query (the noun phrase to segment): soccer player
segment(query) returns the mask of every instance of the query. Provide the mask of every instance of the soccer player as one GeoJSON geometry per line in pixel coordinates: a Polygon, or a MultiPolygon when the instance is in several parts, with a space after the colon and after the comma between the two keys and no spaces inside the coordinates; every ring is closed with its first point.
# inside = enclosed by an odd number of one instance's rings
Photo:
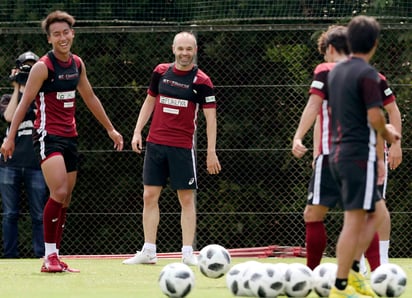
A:
{"type": "MultiPolygon", "coordinates": [[[[292,152],[296,157],[301,158],[308,150],[303,144],[302,139],[313,124],[316,118],[314,137],[314,169],[309,186],[309,194],[304,214],[306,230],[306,241],[307,265],[312,269],[319,265],[327,243],[327,238],[324,219],[329,209],[336,206],[340,196],[337,188],[334,184],[334,180],[330,173],[328,159],[330,148],[330,121],[327,108],[327,75],[337,61],[342,61],[348,58],[349,50],[347,44],[346,27],[333,25],[318,38],[318,51],[323,54],[327,62],[319,64],[314,70],[314,78],[309,91],[310,95],[309,99],[294,137],[292,152]]],[[[383,103],[385,108],[388,112],[390,121],[400,131],[400,114],[393,95],[382,75],[382,80],[380,84],[384,98],[383,103]]],[[[367,251],[367,257],[373,270],[380,265],[379,256],[378,237],[376,237],[367,251]]],[[[395,147],[393,156],[398,156],[400,146],[395,147]]],[[[396,143],[400,145],[400,140],[396,143]]]]}
{"type": "Polygon", "coordinates": [[[312,126],[318,116],[318,121],[315,127],[314,148],[313,155],[314,159],[312,176],[309,184],[307,204],[305,208],[304,215],[306,230],[306,240],[307,266],[313,270],[320,262],[327,243],[327,238],[325,226],[323,221],[329,209],[335,207],[339,199],[340,194],[329,168],[330,138],[330,120],[327,103],[328,101],[327,78],[330,71],[335,65],[335,63],[346,60],[349,54],[349,49],[347,45],[346,27],[333,25],[326,32],[322,33],[318,40],[318,51],[323,54],[326,62],[318,65],[315,69],[312,83],[309,92],[310,96],[305,108],[301,116],[300,122],[293,139],[293,143],[292,152],[296,158],[301,158],[308,150],[303,144],[303,137],[312,126]]]}
{"type": "Polygon", "coordinates": [[[368,63],[376,51],[380,29],[379,23],[373,18],[364,16],[357,16],[352,19],[348,25],[348,42],[352,55],[349,59],[337,64],[329,74],[328,79],[329,101],[332,129],[332,146],[329,158],[329,163],[332,174],[339,188],[341,196],[341,201],[344,211],[344,221],[342,230],[339,237],[336,250],[338,265],[336,280],[329,297],[374,297],[374,293],[359,270],[359,261],[354,261],[358,255],[365,251],[373,237],[386,209],[377,186],[378,175],[384,174],[383,155],[383,139],[390,144],[397,141],[400,137],[393,127],[388,126],[382,111],[383,104],[379,86],[380,79],[377,71],[368,63]]]}
{"type": "Polygon", "coordinates": [[[34,135],[34,141],[35,151],[40,161],[41,167],[50,195],[43,212],[45,251],[44,263],[41,268],[41,272],[79,272],[71,268],[59,258],[59,250],[66,218],[67,209],[70,203],[72,192],[76,182],[78,161],[77,146],[77,132],[75,118],[75,102],[76,90],[78,91],[89,109],[106,130],[109,136],[113,140],[115,150],[123,150],[123,136],[116,131],[108,117],[100,101],[93,91],[88,79],[85,65],[81,58],[71,52],[71,47],[75,36],[73,26],[76,20],[66,12],[54,11],[47,16],[42,22],[42,28],[46,33],[48,42],[52,45],[52,50],[42,57],[31,69],[23,96],[16,110],[11,123],[9,133],[1,147],[1,152],[5,160],[10,159],[13,155],[15,147],[15,138],[18,127],[31,103],[35,98],[37,111],[34,127],[36,131],[34,135]]]}
{"type": "MultiPolygon", "coordinates": [[[[389,211],[384,214],[384,218],[378,228],[378,238],[379,240],[378,247],[369,247],[365,254],[368,260],[373,259],[377,253],[379,256],[379,264],[385,264],[389,262],[389,246],[390,242],[391,220],[389,211]]],[[[401,135],[402,127],[401,114],[397,105],[395,96],[388,84],[385,75],[379,74],[381,80],[379,84],[383,98],[383,105],[389,116],[389,121],[401,135]]],[[[386,205],[386,192],[388,176],[388,169],[393,170],[397,168],[402,161],[402,157],[401,140],[398,140],[391,144],[389,147],[385,144],[385,176],[383,181],[378,186],[386,205]]],[[[366,266],[364,257],[362,256],[360,263],[360,270],[365,276],[368,271],[366,266]]],[[[370,263],[371,271],[373,271],[377,267],[370,263]]]]}
{"type": "Polygon", "coordinates": [[[193,252],[193,247],[196,225],[196,215],[194,191],[197,187],[194,148],[194,135],[198,109],[202,108],[206,120],[207,146],[207,169],[210,174],[217,174],[222,170],[216,152],[216,136],[217,132],[216,105],[212,82],[208,76],[194,64],[194,59],[197,52],[197,42],[195,36],[188,32],[181,32],[174,36],[172,48],[175,58],[174,63],[166,63],[157,65],[152,74],[151,80],[147,95],[138,117],[132,140],[132,147],[135,152],[141,153],[143,147],[142,130],[152,115],[152,120],[146,142],[146,150],[143,169],[143,199],[144,203],[143,216],[144,244],[142,250],[137,252],[132,258],[124,260],[122,264],[152,264],[157,262],[156,251],[156,238],[160,215],[158,202],[162,189],[166,184],[168,178],[170,178],[171,187],[176,190],[181,207],[182,249],[182,262],[189,265],[197,265],[197,259],[193,252]]]}

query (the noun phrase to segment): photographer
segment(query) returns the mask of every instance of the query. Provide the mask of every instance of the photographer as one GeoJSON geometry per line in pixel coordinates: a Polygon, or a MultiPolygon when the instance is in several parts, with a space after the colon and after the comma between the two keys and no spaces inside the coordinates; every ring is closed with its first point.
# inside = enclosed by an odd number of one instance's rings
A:
{"type": "MultiPolygon", "coordinates": [[[[35,157],[32,138],[35,115],[35,105],[33,101],[18,129],[15,141],[16,146],[12,158],[5,162],[3,158],[0,158],[0,191],[2,200],[3,214],[2,223],[4,258],[19,258],[18,239],[18,220],[20,211],[19,208],[23,185],[28,201],[29,210],[32,220],[32,239],[34,256],[40,258],[44,256],[43,223],[43,211],[45,203],[47,199],[47,188],[40,168],[39,161],[35,157]]],[[[26,82],[31,68],[39,58],[37,55],[31,52],[25,52],[18,57],[16,61],[16,65],[12,70],[9,78],[14,89],[13,93],[7,105],[1,115],[9,124],[12,119],[15,111],[24,91],[26,82]]],[[[8,135],[8,128],[5,134],[8,135]]]]}

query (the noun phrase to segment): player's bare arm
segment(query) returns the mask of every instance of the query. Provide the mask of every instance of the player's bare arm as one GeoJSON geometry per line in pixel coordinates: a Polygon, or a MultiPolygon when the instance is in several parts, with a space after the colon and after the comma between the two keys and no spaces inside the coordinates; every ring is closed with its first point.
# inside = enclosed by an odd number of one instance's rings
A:
{"type": "Polygon", "coordinates": [[[292,152],[295,157],[300,158],[308,151],[307,146],[303,145],[302,141],[307,132],[312,126],[322,105],[322,98],[315,94],[311,94],[302,114],[297,130],[293,139],[292,152]]]}
{"type": "MultiPolygon", "coordinates": [[[[389,168],[392,170],[396,169],[402,161],[402,155],[401,140],[398,140],[390,145],[389,149],[388,160],[389,168]]],[[[395,101],[385,106],[385,109],[388,113],[390,125],[391,123],[400,135],[402,132],[402,125],[401,114],[399,109],[395,101]]]]}
{"type": "Polygon", "coordinates": [[[88,108],[93,114],[97,120],[101,123],[114,143],[114,148],[118,151],[122,151],[124,143],[122,135],[118,132],[115,129],[105,111],[99,99],[95,94],[93,90],[87,77],[86,70],[84,63],[81,60],[82,66],[82,70],[77,88],[83,100],[88,108]]]}
{"type": "Polygon", "coordinates": [[[142,152],[143,148],[142,131],[145,126],[149,120],[153,112],[155,106],[156,98],[148,94],[145,100],[139,113],[139,114],[133,134],[131,145],[132,145],[132,150],[140,154],[142,152]]]}
{"type": "Polygon", "coordinates": [[[391,144],[401,139],[401,136],[395,129],[391,124],[386,124],[384,115],[380,107],[373,107],[369,109],[368,110],[368,120],[371,125],[377,132],[377,133],[381,135],[384,140],[390,144],[391,144]]]}
{"type": "Polygon", "coordinates": [[[221,166],[216,153],[216,145],[217,129],[216,108],[209,108],[207,109],[203,109],[204,114],[206,119],[206,129],[208,146],[207,151],[207,170],[209,174],[218,174],[221,170],[221,166]]]}

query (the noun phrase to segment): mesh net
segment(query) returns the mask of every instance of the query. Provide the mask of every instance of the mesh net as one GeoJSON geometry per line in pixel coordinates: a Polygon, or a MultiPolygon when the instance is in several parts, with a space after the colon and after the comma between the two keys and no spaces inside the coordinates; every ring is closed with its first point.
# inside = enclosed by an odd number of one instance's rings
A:
{"type": "MultiPolygon", "coordinates": [[[[307,94],[314,67],[324,59],[316,52],[316,37],[329,26],[330,20],[308,23],[293,21],[295,3],[310,3],[306,1],[212,1],[170,2],[158,1],[159,7],[184,3],[192,8],[188,11],[212,20],[223,17],[210,12],[225,4],[247,5],[242,11],[245,17],[252,18],[260,6],[262,15],[270,15],[262,5],[283,7],[276,16],[291,17],[281,24],[232,22],[224,25],[185,27],[179,25],[161,26],[105,26],[97,24],[77,28],[73,51],[81,56],[86,64],[89,79],[112,121],[125,138],[126,151],[114,153],[110,139],[79,98],[77,113],[81,162],[77,184],[74,191],[62,246],[62,254],[117,254],[132,253],[143,244],[143,232],[141,223],[142,207],[142,157],[131,151],[130,141],[139,111],[144,99],[151,72],[156,64],[173,59],[170,47],[174,33],[186,29],[195,30],[199,46],[198,63],[200,68],[210,75],[215,86],[218,103],[218,154],[224,171],[217,176],[207,175],[205,168],[206,141],[204,118],[199,114],[198,153],[199,189],[197,193],[198,225],[196,239],[197,249],[214,242],[230,248],[272,245],[305,246],[305,231],[302,213],[306,203],[307,186],[311,173],[311,151],[301,160],[294,159],[290,152],[292,138],[307,100],[307,94]],[[201,6],[205,15],[195,10],[201,6]]],[[[395,17],[383,23],[382,38],[372,64],[385,75],[396,94],[403,121],[403,162],[398,169],[389,173],[388,206],[392,216],[391,257],[411,257],[411,234],[412,186],[410,174],[412,169],[411,118],[410,100],[412,96],[411,80],[412,28],[408,22],[400,23],[398,17],[410,13],[410,1],[387,1],[388,5],[400,5],[395,17]]],[[[38,23],[48,9],[57,7],[66,9],[85,22],[102,19],[101,9],[116,5],[108,2],[73,1],[50,5],[47,1],[38,2],[32,7],[17,1],[1,1],[0,6],[1,20],[18,20],[17,12],[27,20],[35,20],[37,25],[30,27],[16,23],[14,27],[8,23],[1,28],[0,47],[1,93],[12,93],[8,76],[17,56],[28,49],[42,56],[50,49],[38,23]]],[[[175,193],[167,187],[162,194],[160,203],[161,215],[158,237],[159,252],[181,251],[180,209],[175,193]]],[[[19,224],[21,256],[31,256],[31,223],[26,200],[23,198],[19,224]]],[[[327,254],[333,256],[342,221],[342,211],[337,209],[328,214],[326,221],[329,236],[327,254]]],[[[148,7],[154,1],[118,2],[118,9],[141,13],[142,7],[148,7]]],[[[310,131],[304,141],[309,148],[313,144],[310,131]]],[[[5,123],[1,121],[0,134],[5,131],[5,123]]],[[[312,5],[320,8],[320,1],[311,1],[312,5]]],[[[154,21],[153,15],[141,15],[154,21]]],[[[104,16],[113,22],[114,16],[104,16]]]]}
{"type": "Polygon", "coordinates": [[[58,9],[70,11],[79,21],[86,22],[102,21],[116,23],[126,22],[131,23],[156,23],[161,24],[170,23],[179,24],[231,22],[244,21],[297,20],[321,20],[345,18],[360,14],[367,14],[373,16],[398,20],[407,20],[412,18],[412,5],[410,1],[382,0],[332,1],[297,1],[293,0],[271,1],[267,0],[249,1],[240,0],[234,1],[197,1],[185,0],[129,1],[125,0],[115,1],[57,1],[42,1],[38,0],[30,1],[30,5],[24,5],[22,1],[15,1],[5,0],[0,3],[0,22],[38,22],[38,14],[42,15],[52,10],[58,9]]]}

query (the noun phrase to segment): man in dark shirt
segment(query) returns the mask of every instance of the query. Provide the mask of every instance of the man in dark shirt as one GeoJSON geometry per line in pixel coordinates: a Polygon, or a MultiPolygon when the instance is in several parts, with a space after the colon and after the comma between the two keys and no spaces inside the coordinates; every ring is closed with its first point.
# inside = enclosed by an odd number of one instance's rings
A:
{"type": "Polygon", "coordinates": [[[374,293],[363,277],[359,272],[359,261],[354,261],[356,256],[367,248],[385,211],[384,203],[377,189],[377,176],[384,173],[382,138],[390,144],[401,137],[392,127],[386,125],[386,121],[382,110],[383,104],[379,84],[380,79],[377,71],[368,63],[375,53],[380,29],[378,22],[373,17],[359,16],[352,19],[348,26],[348,41],[350,49],[353,54],[351,58],[336,65],[329,75],[328,87],[330,92],[329,105],[331,114],[332,132],[332,146],[329,160],[332,173],[340,190],[342,204],[344,211],[344,224],[337,245],[338,268],[335,284],[330,293],[330,297],[374,297],[374,293]]]}
{"type": "MultiPolygon", "coordinates": [[[[44,256],[43,219],[43,211],[47,198],[47,187],[38,161],[34,153],[32,137],[33,131],[33,124],[35,117],[35,105],[33,102],[28,109],[21,124],[19,125],[15,141],[15,149],[12,160],[4,161],[0,153],[0,192],[2,200],[3,214],[2,223],[4,258],[16,258],[20,257],[18,246],[19,242],[18,223],[20,214],[21,194],[25,193],[27,200],[32,223],[32,243],[34,256],[40,258],[44,256]]],[[[10,123],[19,102],[25,89],[27,78],[32,66],[39,58],[37,55],[30,51],[22,53],[17,59],[16,65],[11,71],[10,79],[14,90],[9,100],[0,113],[0,118],[4,118],[6,122],[10,123]]],[[[10,130],[7,128],[6,136],[10,130]]]]}

